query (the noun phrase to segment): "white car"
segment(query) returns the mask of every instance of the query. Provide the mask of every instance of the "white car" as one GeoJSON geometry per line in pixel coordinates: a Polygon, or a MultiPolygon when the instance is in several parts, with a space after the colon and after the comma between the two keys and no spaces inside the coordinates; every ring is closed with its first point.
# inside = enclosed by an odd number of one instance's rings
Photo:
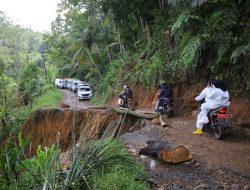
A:
{"type": "Polygon", "coordinates": [[[55,86],[61,88],[62,88],[64,80],[59,78],[58,78],[56,79],[55,80],[55,86]]]}
{"type": "Polygon", "coordinates": [[[78,89],[77,93],[78,95],[78,100],[87,100],[92,98],[92,92],[90,87],[88,86],[80,86],[78,89]]]}
{"type": "Polygon", "coordinates": [[[78,86],[78,84],[82,81],[76,80],[75,79],[72,83],[72,87],[71,88],[72,92],[75,92],[73,93],[77,92],[78,86]]]}

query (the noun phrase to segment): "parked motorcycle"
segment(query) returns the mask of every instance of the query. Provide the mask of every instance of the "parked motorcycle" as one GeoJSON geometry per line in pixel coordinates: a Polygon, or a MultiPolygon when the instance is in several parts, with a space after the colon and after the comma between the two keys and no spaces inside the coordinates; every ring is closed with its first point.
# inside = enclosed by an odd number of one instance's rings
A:
{"type": "Polygon", "coordinates": [[[203,129],[206,131],[207,130],[211,129],[213,132],[215,138],[218,139],[223,139],[225,136],[226,132],[231,125],[231,123],[230,119],[232,116],[232,114],[228,113],[228,108],[226,107],[219,107],[219,108],[212,110],[208,113],[209,123],[205,125],[203,129]]]}

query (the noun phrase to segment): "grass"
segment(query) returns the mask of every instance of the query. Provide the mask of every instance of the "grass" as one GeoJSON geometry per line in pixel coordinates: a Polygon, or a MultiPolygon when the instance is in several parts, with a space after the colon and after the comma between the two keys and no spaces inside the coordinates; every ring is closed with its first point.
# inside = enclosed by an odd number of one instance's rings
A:
{"type": "Polygon", "coordinates": [[[58,89],[54,88],[50,88],[52,89],[49,89],[43,94],[34,100],[32,107],[32,111],[43,108],[43,109],[54,108],[58,108],[63,97],[63,92],[58,89]]]}
{"type": "Polygon", "coordinates": [[[146,190],[150,189],[149,185],[145,181],[146,176],[145,175],[145,171],[142,166],[138,165],[135,165],[132,167],[128,165],[116,165],[109,169],[111,170],[104,169],[101,171],[97,172],[91,176],[92,178],[93,189],[106,190],[146,190]]]}

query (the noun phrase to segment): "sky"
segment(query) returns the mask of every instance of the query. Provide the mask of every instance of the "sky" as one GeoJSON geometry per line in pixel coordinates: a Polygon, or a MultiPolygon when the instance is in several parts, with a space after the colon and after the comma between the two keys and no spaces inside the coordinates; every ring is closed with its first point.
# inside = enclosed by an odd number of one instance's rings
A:
{"type": "Polygon", "coordinates": [[[26,28],[30,28],[35,31],[43,32],[47,31],[47,32],[51,31],[50,23],[56,18],[56,16],[57,4],[62,0],[0,0],[0,10],[6,14],[4,15],[8,17],[15,23],[13,24],[18,24],[26,28]]]}

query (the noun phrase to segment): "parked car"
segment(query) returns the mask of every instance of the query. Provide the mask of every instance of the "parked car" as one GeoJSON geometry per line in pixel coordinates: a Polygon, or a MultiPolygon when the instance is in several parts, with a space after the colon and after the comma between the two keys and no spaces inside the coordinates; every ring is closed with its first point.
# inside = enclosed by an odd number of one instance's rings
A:
{"type": "Polygon", "coordinates": [[[67,89],[68,79],[64,79],[62,86],[63,89],[67,89]]]}
{"type": "Polygon", "coordinates": [[[79,84],[78,82],[77,90],[81,87],[90,87],[88,83],[86,82],[82,82],[82,80],[79,84]]]}
{"type": "Polygon", "coordinates": [[[63,82],[64,80],[60,78],[56,78],[55,81],[55,86],[59,88],[62,88],[63,84],[63,82]]]}
{"type": "Polygon", "coordinates": [[[81,82],[78,80],[73,80],[71,88],[72,92],[77,92],[78,86],[78,84],[81,82]]]}
{"type": "Polygon", "coordinates": [[[92,91],[90,87],[88,86],[80,86],[77,91],[78,96],[78,100],[87,100],[92,98],[92,91]]]}
{"type": "Polygon", "coordinates": [[[69,80],[68,78],[67,89],[71,91],[72,91],[72,85],[74,80],[75,80],[77,79],[70,78],[69,80]]]}

